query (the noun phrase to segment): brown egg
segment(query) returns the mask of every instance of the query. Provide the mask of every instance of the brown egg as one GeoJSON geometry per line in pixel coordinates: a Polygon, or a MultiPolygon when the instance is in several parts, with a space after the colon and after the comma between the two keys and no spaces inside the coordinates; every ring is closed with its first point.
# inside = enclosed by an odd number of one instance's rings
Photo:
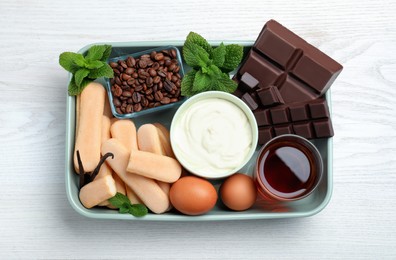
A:
{"type": "Polygon", "coordinates": [[[179,211],[187,215],[198,215],[203,214],[209,211],[213,208],[216,203],[218,197],[215,189],[213,185],[208,181],[201,178],[196,177],[192,176],[187,176],[181,178],[173,184],[170,190],[170,200],[173,206],[179,211]]]}
{"type": "Polygon", "coordinates": [[[238,173],[227,178],[221,186],[220,191],[221,198],[224,204],[229,208],[236,211],[240,211],[245,210],[251,207],[254,203],[256,199],[257,193],[256,187],[253,180],[250,176],[244,174],[238,173]]]}

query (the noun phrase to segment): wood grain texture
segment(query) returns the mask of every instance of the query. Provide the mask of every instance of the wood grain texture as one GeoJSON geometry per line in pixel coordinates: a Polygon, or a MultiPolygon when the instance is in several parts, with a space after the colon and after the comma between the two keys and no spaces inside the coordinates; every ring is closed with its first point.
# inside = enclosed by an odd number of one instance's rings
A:
{"type": "Polygon", "coordinates": [[[118,1],[112,5],[106,1],[48,1],[21,1],[1,0],[0,5],[0,89],[0,200],[2,204],[0,218],[0,259],[56,259],[143,258],[202,259],[207,258],[230,259],[288,258],[293,259],[349,258],[388,259],[396,258],[396,58],[396,4],[393,0],[329,1],[263,1],[255,0],[233,1],[209,1],[201,3],[197,1],[118,1]],[[94,220],[79,216],[70,206],[65,196],[64,169],[66,91],[67,73],[58,66],[58,55],[64,51],[76,51],[89,43],[110,41],[182,40],[191,29],[213,40],[254,40],[265,22],[273,17],[343,64],[344,70],[332,87],[334,138],[334,187],[332,200],[322,213],[309,218],[285,220],[184,223],[137,222],[94,220]]]}

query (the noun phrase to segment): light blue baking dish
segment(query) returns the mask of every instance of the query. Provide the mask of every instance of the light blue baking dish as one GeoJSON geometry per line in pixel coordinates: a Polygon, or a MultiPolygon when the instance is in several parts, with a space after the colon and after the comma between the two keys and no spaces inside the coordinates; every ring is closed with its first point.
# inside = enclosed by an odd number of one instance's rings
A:
{"type": "MultiPolygon", "coordinates": [[[[326,207],[331,198],[333,182],[332,173],[332,169],[333,159],[332,155],[333,145],[332,138],[311,140],[320,152],[324,161],[324,171],[322,180],[317,189],[309,196],[301,200],[274,206],[258,201],[255,206],[246,211],[238,212],[227,210],[219,200],[215,208],[205,215],[197,216],[185,216],[173,211],[158,215],[151,213],[139,219],[128,214],[119,214],[118,211],[105,208],[99,208],[87,209],[80,203],[78,195],[78,175],[74,172],[73,161],[73,153],[75,138],[76,101],[75,97],[67,96],[66,131],[66,148],[65,169],[66,191],[68,199],[72,207],[80,214],[89,218],[104,219],[112,219],[142,221],[214,221],[237,220],[262,219],[271,219],[305,217],[316,214],[326,207]]],[[[178,41],[168,42],[111,42],[105,44],[111,44],[113,48],[110,59],[112,58],[163,46],[172,45],[177,47],[181,50],[184,41],[178,41]]],[[[145,123],[159,122],[169,128],[172,118],[177,109],[176,105],[167,110],[159,111],[153,114],[147,114],[133,118],[133,120],[137,127],[145,123]]],[[[251,159],[240,172],[252,174],[257,153],[260,147],[258,147],[256,152],[251,159]]],[[[234,43],[240,44],[244,46],[245,55],[253,44],[252,40],[251,41],[225,42],[225,44],[234,43]]],[[[331,103],[330,90],[326,94],[326,99],[331,110],[331,103]]],[[[220,187],[221,180],[212,181],[216,188],[220,187]]],[[[91,45],[87,45],[78,52],[85,53],[91,45]]],[[[214,46],[219,45],[220,41],[209,42],[214,46]]],[[[184,69],[186,73],[190,68],[184,63],[184,69]]],[[[99,80],[104,86],[105,80],[99,80]]]]}

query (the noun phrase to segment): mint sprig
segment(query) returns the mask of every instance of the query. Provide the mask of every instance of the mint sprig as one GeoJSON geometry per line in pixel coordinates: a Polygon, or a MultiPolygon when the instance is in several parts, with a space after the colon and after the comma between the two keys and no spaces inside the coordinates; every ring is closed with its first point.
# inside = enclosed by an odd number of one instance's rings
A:
{"type": "Polygon", "coordinates": [[[148,211],[147,207],[141,204],[131,204],[131,203],[128,197],[122,194],[117,192],[116,195],[108,200],[113,206],[119,209],[119,213],[126,214],[128,213],[136,217],[141,217],[145,216],[148,212],[148,211]]]}
{"type": "Polygon", "coordinates": [[[181,89],[183,96],[191,96],[205,91],[216,90],[231,93],[235,91],[238,85],[232,80],[230,78],[228,73],[235,69],[241,61],[243,56],[243,47],[236,44],[225,45],[222,43],[214,49],[203,37],[196,33],[190,32],[187,37],[183,47],[183,56],[187,64],[192,67],[192,70],[187,73],[182,80],[181,89]]]}
{"type": "Polygon", "coordinates": [[[72,78],[69,84],[68,89],[69,95],[76,95],[80,94],[86,85],[98,78],[103,77],[114,78],[114,73],[112,69],[106,61],[109,57],[111,53],[112,47],[111,45],[92,45],[88,50],[85,56],[79,53],[67,52],[63,52],[59,57],[59,64],[66,70],[73,74],[72,78]]]}

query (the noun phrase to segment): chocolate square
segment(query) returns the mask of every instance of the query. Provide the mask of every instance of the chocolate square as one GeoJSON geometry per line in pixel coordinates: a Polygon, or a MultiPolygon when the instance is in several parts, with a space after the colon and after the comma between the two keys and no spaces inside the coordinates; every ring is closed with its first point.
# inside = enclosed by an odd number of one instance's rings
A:
{"type": "Polygon", "coordinates": [[[273,131],[271,127],[259,127],[258,139],[258,143],[263,144],[264,144],[270,140],[274,137],[273,131]]]}
{"type": "Polygon", "coordinates": [[[301,103],[303,104],[293,104],[289,106],[289,109],[292,122],[293,121],[298,121],[307,120],[309,117],[308,111],[307,110],[306,103],[301,103]]]}
{"type": "Polygon", "coordinates": [[[270,88],[263,88],[256,91],[257,94],[262,105],[266,107],[268,106],[272,106],[277,105],[284,103],[283,99],[277,87],[273,86],[268,87],[270,88]]]}
{"type": "Polygon", "coordinates": [[[240,80],[240,81],[239,85],[241,89],[247,92],[250,92],[258,88],[259,81],[250,74],[247,72],[245,72],[242,76],[240,80]]]}
{"type": "Polygon", "coordinates": [[[317,138],[329,137],[334,136],[334,133],[332,125],[330,120],[319,120],[321,121],[317,121],[313,122],[313,124],[315,132],[317,138]]]}
{"type": "Polygon", "coordinates": [[[312,127],[310,122],[304,122],[306,123],[301,123],[293,125],[293,129],[295,134],[306,138],[309,139],[314,138],[314,135],[312,127]]]}
{"type": "Polygon", "coordinates": [[[293,130],[291,126],[289,125],[285,125],[287,126],[278,126],[274,127],[274,131],[276,136],[282,135],[285,134],[292,134],[293,132],[293,130]]]}
{"type": "Polygon", "coordinates": [[[270,113],[269,110],[257,110],[252,114],[254,114],[258,126],[266,126],[271,125],[270,113]]]}
{"type": "Polygon", "coordinates": [[[288,116],[288,111],[287,107],[277,107],[270,109],[271,117],[273,124],[277,124],[286,123],[289,121],[288,116]]]}
{"type": "Polygon", "coordinates": [[[320,118],[326,118],[330,117],[328,107],[325,100],[324,99],[320,99],[313,103],[311,103],[309,104],[310,114],[311,112],[311,117],[315,119],[320,118]]]}
{"type": "Polygon", "coordinates": [[[251,110],[256,110],[258,107],[258,105],[253,98],[249,93],[244,93],[246,94],[243,94],[241,98],[248,106],[251,110]]]}

